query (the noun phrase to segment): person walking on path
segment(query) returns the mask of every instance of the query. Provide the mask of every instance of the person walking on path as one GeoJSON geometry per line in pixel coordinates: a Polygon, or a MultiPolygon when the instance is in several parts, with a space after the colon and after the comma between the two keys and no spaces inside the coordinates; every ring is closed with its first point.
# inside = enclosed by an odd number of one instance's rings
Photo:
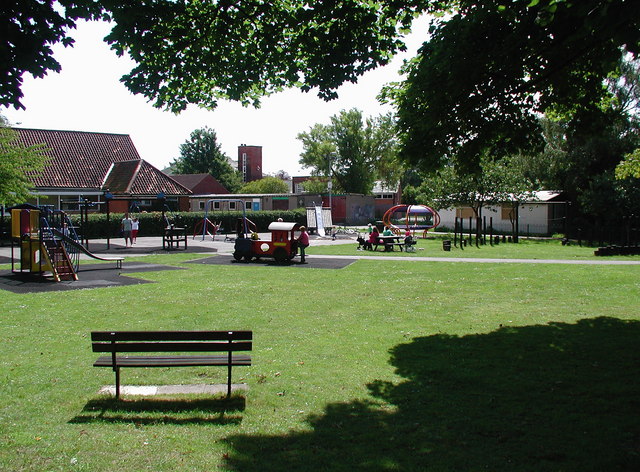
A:
{"type": "Polygon", "coordinates": [[[132,222],[131,241],[132,244],[135,244],[137,239],[137,235],[139,230],[139,223],[140,225],[138,218],[133,218],[132,222]]]}
{"type": "Polygon", "coordinates": [[[299,237],[298,238],[298,243],[300,250],[301,259],[301,263],[306,263],[305,260],[305,250],[309,245],[309,236],[306,230],[306,226],[301,226],[300,229],[301,233],[299,237]]]}
{"type": "Polygon", "coordinates": [[[132,242],[131,238],[133,221],[126,212],[123,219],[122,218],[121,227],[122,235],[125,240],[125,248],[132,246],[132,242]]]}

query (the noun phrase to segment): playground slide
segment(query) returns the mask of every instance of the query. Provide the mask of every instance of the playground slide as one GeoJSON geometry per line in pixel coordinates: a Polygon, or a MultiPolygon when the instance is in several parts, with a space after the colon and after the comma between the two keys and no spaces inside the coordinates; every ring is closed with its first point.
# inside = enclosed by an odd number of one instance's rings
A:
{"type": "Polygon", "coordinates": [[[71,245],[79,250],[89,257],[93,258],[97,260],[108,261],[113,262],[117,262],[119,267],[124,258],[120,257],[108,258],[110,257],[103,257],[93,254],[82,245],[72,238],[69,237],[63,233],[56,229],[52,229],[55,236],[60,238],[65,242],[71,245]]]}

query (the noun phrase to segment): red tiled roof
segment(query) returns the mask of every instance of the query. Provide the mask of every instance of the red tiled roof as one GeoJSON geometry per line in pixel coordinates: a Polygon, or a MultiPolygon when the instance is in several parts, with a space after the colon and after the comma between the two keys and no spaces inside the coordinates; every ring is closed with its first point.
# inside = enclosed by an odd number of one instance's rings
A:
{"type": "Polygon", "coordinates": [[[113,163],[104,181],[102,188],[104,190],[108,190],[114,194],[125,194],[130,193],[130,188],[137,171],[141,167],[142,160],[134,160],[130,161],[126,161],[113,163]]]}
{"type": "Polygon", "coordinates": [[[179,182],[186,187],[191,189],[201,183],[209,174],[203,173],[197,174],[172,174],[171,177],[178,182],[179,182]]]}
{"type": "Polygon", "coordinates": [[[187,188],[172,179],[145,161],[141,159],[129,135],[89,132],[48,130],[13,128],[18,134],[20,142],[26,145],[45,144],[47,149],[46,154],[52,159],[42,174],[34,179],[35,187],[57,189],[109,189],[112,194],[153,195],[163,192],[168,195],[187,195],[191,193],[187,188]]]}
{"type": "Polygon", "coordinates": [[[108,190],[113,194],[120,194],[142,196],[155,196],[162,191],[167,195],[187,195],[192,194],[190,190],[157,169],[150,164],[143,160],[136,160],[134,161],[126,161],[114,163],[106,178],[103,186],[103,190],[108,190]]]}
{"type": "Polygon", "coordinates": [[[112,163],[116,162],[141,159],[129,135],[87,132],[29,129],[13,128],[18,134],[20,142],[26,145],[45,144],[47,148],[46,155],[50,157],[51,161],[42,174],[36,178],[34,183],[36,187],[59,188],[100,188],[104,178],[112,163]]]}
{"type": "Polygon", "coordinates": [[[142,161],[142,165],[131,189],[131,192],[138,195],[145,194],[151,194],[156,195],[158,192],[153,189],[158,189],[168,195],[188,195],[192,193],[188,188],[176,181],[171,177],[163,173],[145,161],[142,161]]]}
{"type": "Polygon", "coordinates": [[[189,189],[195,194],[224,194],[229,192],[219,181],[209,174],[203,173],[199,174],[178,174],[170,175],[173,179],[189,189]]]}

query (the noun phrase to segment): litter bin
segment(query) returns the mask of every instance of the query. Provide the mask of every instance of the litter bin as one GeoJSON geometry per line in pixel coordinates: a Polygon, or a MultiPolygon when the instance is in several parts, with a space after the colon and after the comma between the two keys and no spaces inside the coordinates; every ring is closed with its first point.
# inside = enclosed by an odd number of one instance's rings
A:
{"type": "Polygon", "coordinates": [[[451,251],[451,240],[443,240],[443,250],[446,251],[451,251]]]}

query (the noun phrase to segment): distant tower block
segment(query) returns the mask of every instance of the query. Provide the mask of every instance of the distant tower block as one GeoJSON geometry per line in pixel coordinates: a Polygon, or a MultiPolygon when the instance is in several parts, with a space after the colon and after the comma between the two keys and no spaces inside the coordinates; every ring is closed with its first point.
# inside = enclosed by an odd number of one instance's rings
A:
{"type": "Polygon", "coordinates": [[[243,144],[238,147],[238,170],[242,173],[244,182],[249,182],[263,178],[262,169],[262,146],[252,146],[243,144]]]}

